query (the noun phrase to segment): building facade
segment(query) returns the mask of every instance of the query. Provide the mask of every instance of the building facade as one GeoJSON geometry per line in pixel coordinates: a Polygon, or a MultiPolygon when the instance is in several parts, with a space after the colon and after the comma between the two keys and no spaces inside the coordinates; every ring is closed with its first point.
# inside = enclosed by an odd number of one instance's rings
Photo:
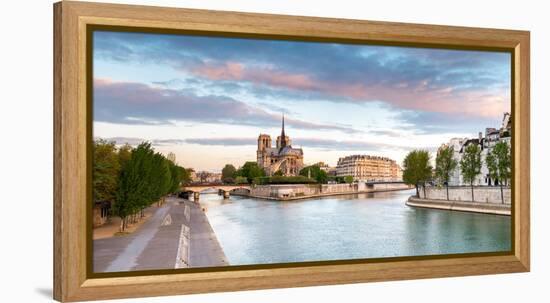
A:
{"type": "Polygon", "coordinates": [[[272,145],[271,137],[266,134],[260,134],[258,138],[257,153],[257,163],[264,171],[267,176],[271,176],[278,172],[285,176],[297,176],[303,167],[303,150],[300,148],[294,148],[292,147],[290,138],[285,134],[284,119],[283,115],[282,124],[281,135],[277,137],[275,149],[272,145]]]}
{"type": "Polygon", "coordinates": [[[402,170],[395,160],[384,157],[365,155],[351,155],[339,159],[336,168],[336,176],[343,177],[348,176],[352,176],[355,181],[402,181],[402,170]]]}
{"type": "MultiPolygon", "coordinates": [[[[473,184],[478,186],[483,185],[489,186],[494,185],[498,185],[498,180],[492,180],[489,175],[489,171],[486,164],[486,157],[491,151],[494,146],[499,142],[504,141],[510,146],[511,142],[512,127],[511,126],[511,116],[509,113],[505,113],[503,117],[501,125],[499,129],[493,128],[486,128],[485,133],[479,132],[477,138],[453,138],[447,143],[443,145],[439,148],[448,146],[452,147],[454,151],[453,157],[458,163],[460,163],[465,151],[466,147],[472,144],[475,144],[479,146],[481,150],[481,159],[482,161],[481,172],[477,177],[473,184]]],[[[459,164],[458,164],[456,169],[450,174],[449,185],[453,186],[470,185],[464,182],[461,172],[459,164]]]]}

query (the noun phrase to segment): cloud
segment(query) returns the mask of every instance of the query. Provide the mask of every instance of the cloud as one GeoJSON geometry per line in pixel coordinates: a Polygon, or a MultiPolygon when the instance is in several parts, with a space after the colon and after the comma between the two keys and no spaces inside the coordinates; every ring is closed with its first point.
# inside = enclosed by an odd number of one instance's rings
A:
{"type": "MultiPolygon", "coordinates": [[[[390,149],[401,149],[405,147],[378,142],[371,142],[363,140],[337,140],[318,138],[292,138],[292,144],[295,148],[300,147],[305,149],[312,148],[327,150],[354,150],[358,151],[361,150],[378,151],[390,149]]],[[[227,137],[225,138],[211,138],[189,139],[185,139],[185,142],[194,144],[220,146],[238,146],[257,145],[257,138],[235,138],[227,137]]]]}
{"type": "Polygon", "coordinates": [[[136,146],[144,142],[151,142],[149,141],[141,138],[133,137],[112,137],[106,138],[97,136],[93,139],[96,140],[102,139],[110,142],[114,142],[118,145],[123,145],[127,144],[132,146],[136,146]]]}
{"type": "MultiPolygon", "coordinates": [[[[227,38],[129,33],[98,32],[95,36],[94,53],[98,59],[130,62],[164,64],[202,81],[207,80],[224,86],[228,89],[251,91],[256,94],[267,94],[275,97],[292,95],[299,97],[341,102],[366,102],[381,101],[400,109],[456,114],[474,117],[492,117],[499,116],[510,108],[510,54],[506,53],[363,45],[227,38]]],[[[301,98],[294,98],[297,103],[301,98]]]]}
{"type": "Polygon", "coordinates": [[[396,119],[402,123],[402,128],[407,129],[414,129],[417,134],[462,134],[472,132],[471,135],[474,135],[488,127],[500,128],[503,111],[499,117],[476,117],[456,115],[445,113],[422,112],[418,111],[402,110],[396,110],[396,119]]]}
{"type": "Polygon", "coordinates": [[[184,139],[186,143],[202,145],[225,146],[255,146],[257,143],[257,138],[192,138],[188,139],[184,139]]]}
{"type": "Polygon", "coordinates": [[[334,140],[330,139],[308,138],[297,138],[292,140],[294,145],[298,144],[305,147],[310,148],[314,148],[326,150],[338,150],[371,151],[377,151],[398,150],[407,149],[410,147],[396,145],[380,142],[369,141],[361,140],[334,140]]]}
{"type": "MultiPolygon", "coordinates": [[[[382,101],[398,108],[432,112],[460,114],[467,116],[482,117],[492,117],[497,116],[508,109],[507,102],[510,98],[509,91],[505,89],[500,89],[489,91],[485,88],[470,87],[466,89],[460,85],[453,86],[437,84],[437,80],[427,77],[421,80],[417,79],[412,81],[400,81],[398,76],[384,81],[357,81],[341,82],[337,75],[330,79],[317,78],[313,75],[302,73],[293,73],[272,67],[248,67],[241,63],[231,62],[205,64],[200,67],[191,69],[191,72],[200,77],[213,81],[230,81],[244,83],[250,83],[256,86],[261,86],[260,91],[265,86],[282,90],[304,92],[306,97],[314,94],[326,100],[352,102],[373,102],[382,101]]],[[[474,77],[470,82],[476,83],[481,80],[474,77]]],[[[366,79],[371,76],[365,75],[366,79]]]]}
{"type": "MultiPolygon", "coordinates": [[[[318,138],[293,138],[292,143],[295,148],[300,147],[304,149],[314,148],[324,150],[338,150],[361,151],[379,151],[412,149],[412,147],[395,145],[381,142],[371,142],[363,140],[337,140],[318,138]]],[[[135,146],[143,142],[149,142],[156,146],[167,145],[172,145],[193,144],[211,146],[256,146],[257,142],[257,137],[230,137],[208,138],[165,139],[146,139],[130,137],[113,137],[109,138],[102,138],[108,141],[112,141],[119,145],[128,144],[135,146]]]]}
{"type": "MultiPolygon", "coordinates": [[[[104,79],[94,79],[94,121],[124,124],[141,124],[148,125],[171,124],[177,121],[190,121],[202,123],[228,124],[258,126],[280,126],[280,113],[275,114],[232,98],[218,95],[212,95],[200,96],[191,91],[183,89],[179,90],[159,87],[153,87],[142,83],[128,82],[115,82],[104,79]]],[[[347,133],[355,133],[360,132],[352,127],[330,124],[314,123],[288,117],[284,119],[288,126],[299,129],[308,129],[334,131],[339,131],[347,133]]]]}

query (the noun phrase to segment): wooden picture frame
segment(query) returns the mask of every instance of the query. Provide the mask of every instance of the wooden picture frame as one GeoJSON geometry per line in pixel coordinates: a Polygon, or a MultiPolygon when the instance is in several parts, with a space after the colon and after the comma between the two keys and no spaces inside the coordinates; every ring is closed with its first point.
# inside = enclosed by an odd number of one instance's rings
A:
{"type": "Polygon", "coordinates": [[[184,294],[334,284],[522,272],[530,271],[530,236],[529,232],[530,208],[530,172],[529,71],[530,33],[525,31],[474,28],[277,15],[91,3],[63,1],[54,6],[54,299],[65,302],[72,301],[184,294]],[[99,277],[90,276],[89,239],[89,210],[86,206],[90,193],[90,155],[89,151],[91,134],[89,116],[91,109],[87,96],[90,90],[87,67],[87,42],[89,38],[87,28],[93,25],[139,28],[145,31],[161,28],[171,32],[215,33],[231,36],[342,42],[458,49],[503,50],[511,52],[512,58],[513,175],[512,200],[513,249],[511,254],[456,256],[440,256],[417,258],[378,259],[326,264],[304,263],[296,265],[245,267],[232,270],[198,270],[186,272],[128,276],[107,275],[99,277]]]}

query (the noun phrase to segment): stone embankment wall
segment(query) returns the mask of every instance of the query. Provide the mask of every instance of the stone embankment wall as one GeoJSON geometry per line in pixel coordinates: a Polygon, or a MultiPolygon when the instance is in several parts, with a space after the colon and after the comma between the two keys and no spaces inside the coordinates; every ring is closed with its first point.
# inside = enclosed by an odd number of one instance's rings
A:
{"type": "Polygon", "coordinates": [[[290,198],[308,196],[318,195],[320,193],[320,189],[318,185],[292,184],[293,185],[262,185],[256,186],[251,189],[251,195],[257,197],[273,198],[278,199],[290,198]]]}
{"type": "Polygon", "coordinates": [[[232,192],[231,190],[231,194],[246,196],[248,196],[250,194],[250,190],[248,189],[243,188],[239,188],[238,189],[234,189],[232,192]]]}
{"type": "MultiPolygon", "coordinates": [[[[316,184],[311,185],[307,184],[272,185],[261,185],[251,188],[250,195],[254,197],[280,200],[291,199],[296,199],[320,196],[326,196],[342,194],[365,193],[369,192],[397,190],[408,189],[409,187],[404,184],[378,184],[370,185],[363,183],[355,183],[351,184],[324,184],[320,185],[316,184]]],[[[245,194],[240,192],[237,194],[245,194]]]]}
{"type": "Polygon", "coordinates": [[[374,184],[372,185],[372,189],[375,191],[385,191],[400,190],[407,189],[411,188],[411,187],[402,183],[383,183],[381,184],[374,184]]]}
{"type": "Polygon", "coordinates": [[[321,193],[352,193],[358,191],[361,184],[322,184],[321,187],[321,193]]]}
{"type": "MultiPolygon", "coordinates": [[[[474,193],[474,202],[483,203],[503,204],[500,187],[474,187],[473,189],[474,193]]],[[[459,187],[449,187],[449,201],[457,201],[472,202],[472,194],[471,187],[467,186],[463,186],[459,187]]],[[[437,200],[447,200],[447,192],[445,187],[426,187],[424,192],[423,188],[419,187],[420,199],[437,200]]],[[[511,204],[511,188],[503,188],[504,204],[511,204]]]]}

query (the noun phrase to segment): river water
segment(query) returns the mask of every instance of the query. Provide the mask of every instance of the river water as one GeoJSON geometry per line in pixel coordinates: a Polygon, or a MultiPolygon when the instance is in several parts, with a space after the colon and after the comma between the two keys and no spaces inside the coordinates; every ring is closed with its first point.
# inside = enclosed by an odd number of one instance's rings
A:
{"type": "Polygon", "coordinates": [[[482,252],[511,251],[511,220],[509,216],[490,215],[452,211],[425,209],[406,206],[405,202],[409,196],[414,194],[414,190],[403,191],[337,196],[287,202],[282,202],[232,196],[226,200],[216,194],[201,194],[200,202],[206,209],[206,214],[231,265],[278,263],[367,258],[482,252]]]}

